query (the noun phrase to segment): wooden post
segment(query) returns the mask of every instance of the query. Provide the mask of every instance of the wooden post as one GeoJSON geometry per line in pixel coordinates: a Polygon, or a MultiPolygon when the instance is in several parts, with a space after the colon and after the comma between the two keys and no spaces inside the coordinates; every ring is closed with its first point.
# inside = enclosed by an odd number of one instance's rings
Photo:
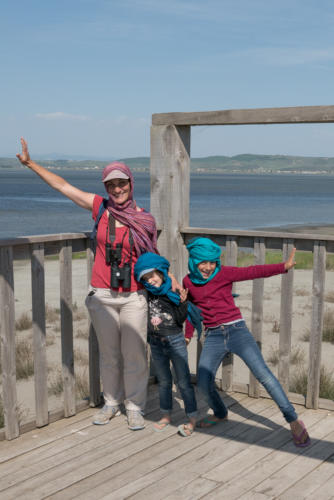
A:
{"type": "MultiPolygon", "coordinates": [[[[262,349],[262,338],[263,316],[263,302],[264,282],[264,278],[261,278],[253,280],[252,303],[252,310],[251,331],[261,351],[262,349]]],[[[265,242],[264,238],[254,238],[254,254],[255,258],[254,263],[256,265],[261,265],[265,264],[265,242]]],[[[260,390],[259,383],[250,371],[249,386],[249,396],[259,398],[260,394],[260,390]]]]}
{"type": "Polygon", "coordinates": [[[36,418],[36,426],[41,427],[48,424],[48,400],[47,377],[46,339],[45,304],[45,284],[44,261],[44,243],[32,244],[31,267],[32,303],[33,338],[34,352],[34,372],[35,394],[36,418]]]}
{"type": "Polygon", "coordinates": [[[311,329],[309,349],[309,365],[306,403],[306,407],[311,408],[318,409],[319,403],[320,369],[321,371],[321,352],[323,321],[324,299],[324,294],[326,267],[326,249],[325,242],[321,241],[314,241],[314,248],[313,282],[312,293],[312,306],[311,329]]]}
{"type": "Polygon", "coordinates": [[[19,433],[18,411],[17,404],[16,377],[15,342],[15,324],[14,301],[13,255],[12,247],[4,247],[0,249],[0,309],[1,356],[2,372],[3,402],[5,429],[5,435],[8,440],[18,437],[19,433]]]}
{"type": "MultiPolygon", "coordinates": [[[[233,391],[233,354],[229,352],[224,358],[222,364],[222,368],[221,389],[225,391],[233,391]]],[[[238,246],[236,238],[231,236],[226,237],[226,245],[225,264],[228,266],[236,266],[237,262],[238,246]]],[[[235,287],[233,285],[233,291],[235,291],[235,287]]]]}
{"type": "MultiPolygon", "coordinates": [[[[101,402],[101,390],[100,377],[99,354],[99,350],[98,343],[95,331],[90,319],[88,319],[89,339],[89,375],[90,397],[90,406],[94,407],[99,405],[101,402]]],[[[91,276],[94,259],[93,253],[90,247],[90,240],[87,240],[87,247],[86,251],[87,261],[87,286],[89,286],[91,280],[91,276]]]]}
{"type": "Polygon", "coordinates": [[[71,240],[67,240],[62,243],[59,257],[60,267],[60,299],[61,321],[61,334],[62,356],[62,367],[64,391],[64,412],[66,418],[75,414],[75,389],[74,366],[73,343],[73,326],[72,303],[72,249],[71,240]]]}
{"type": "MultiPolygon", "coordinates": [[[[282,275],[281,286],[281,297],[280,320],[279,345],[279,353],[278,378],[284,390],[287,392],[289,391],[289,369],[290,365],[291,343],[292,310],[293,300],[293,284],[294,270],[292,267],[289,272],[282,275]]],[[[286,261],[291,252],[294,247],[294,240],[283,240],[283,261],[286,261]]]]}
{"type": "Polygon", "coordinates": [[[171,262],[171,270],[180,282],[186,272],[186,253],[182,237],[180,233],[181,228],[189,225],[189,202],[190,180],[190,126],[151,126],[151,211],[155,218],[158,226],[162,231],[159,238],[159,251],[171,262]]]}

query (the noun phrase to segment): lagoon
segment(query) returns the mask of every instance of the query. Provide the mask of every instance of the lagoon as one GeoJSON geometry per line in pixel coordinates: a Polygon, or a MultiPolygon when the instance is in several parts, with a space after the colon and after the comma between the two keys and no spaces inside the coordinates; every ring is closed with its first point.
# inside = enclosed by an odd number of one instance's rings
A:
{"type": "MultiPolygon", "coordinates": [[[[327,175],[265,174],[250,175],[238,174],[191,174],[190,216],[191,226],[233,229],[242,229],[277,228],[289,226],[320,226],[333,224],[334,216],[334,176],[327,175]]],[[[6,238],[39,234],[88,231],[93,227],[90,213],[77,206],[49,187],[30,170],[20,169],[0,169],[0,238],[6,238]]],[[[101,179],[101,171],[87,170],[82,171],[65,169],[57,172],[79,188],[87,191],[105,195],[104,189],[101,179]]],[[[149,174],[135,171],[135,197],[138,205],[150,209],[149,174]]]]}

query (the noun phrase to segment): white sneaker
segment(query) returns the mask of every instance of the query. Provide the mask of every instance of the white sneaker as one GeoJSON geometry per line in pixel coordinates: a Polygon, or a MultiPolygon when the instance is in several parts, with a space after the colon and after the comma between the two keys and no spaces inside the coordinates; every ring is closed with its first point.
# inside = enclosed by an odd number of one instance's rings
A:
{"type": "Polygon", "coordinates": [[[137,410],[126,410],[127,417],[128,423],[128,428],[131,430],[140,430],[145,428],[145,422],[142,414],[141,411],[137,410]]]}
{"type": "Polygon", "coordinates": [[[110,420],[115,417],[121,415],[121,414],[120,410],[118,406],[112,406],[104,405],[102,409],[94,416],[94,419],[92,423],[96,425],[103,425],[109,423],[110,420]]]}

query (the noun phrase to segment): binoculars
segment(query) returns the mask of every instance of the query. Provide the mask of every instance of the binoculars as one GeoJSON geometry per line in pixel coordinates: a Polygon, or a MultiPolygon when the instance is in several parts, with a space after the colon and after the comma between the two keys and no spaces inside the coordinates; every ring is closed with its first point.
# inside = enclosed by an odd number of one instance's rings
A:
{"type": "Polygon", "coordinates": [[[111,243],[107,242],[105,246],[105,260],[107,265],[111,265],[111,283],[110,281],[111,288],[118,288],[120,285],[124,288],[131,288],[131,267],[129,263],[125,263],[122,267],[118,267],[121,261],[122,255],[122,245],[118,242],[115,249],[112,248],[111,243]]]}

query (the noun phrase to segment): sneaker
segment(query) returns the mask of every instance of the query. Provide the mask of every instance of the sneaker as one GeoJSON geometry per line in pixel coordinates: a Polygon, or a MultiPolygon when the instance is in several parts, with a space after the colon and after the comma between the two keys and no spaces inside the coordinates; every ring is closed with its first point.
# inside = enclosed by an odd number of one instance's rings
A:
{"type": "Polygon", "coordinates": [[[103,425],[109,423],[110,420],[115,417],[121,415],[121,414],[120,410],[118,406],[110,406],[104,405],[102,409],[94,416],[94,419],[92,423],[96,425],[103,425]]]}
{"type": "Polygon", "coordinates": [[[128,428],[131,430],[140,430],[145,428],[145,422],[143,417],[141,411],[137,410],[126,410],[127,417],[128,423],[128,428]]]}

